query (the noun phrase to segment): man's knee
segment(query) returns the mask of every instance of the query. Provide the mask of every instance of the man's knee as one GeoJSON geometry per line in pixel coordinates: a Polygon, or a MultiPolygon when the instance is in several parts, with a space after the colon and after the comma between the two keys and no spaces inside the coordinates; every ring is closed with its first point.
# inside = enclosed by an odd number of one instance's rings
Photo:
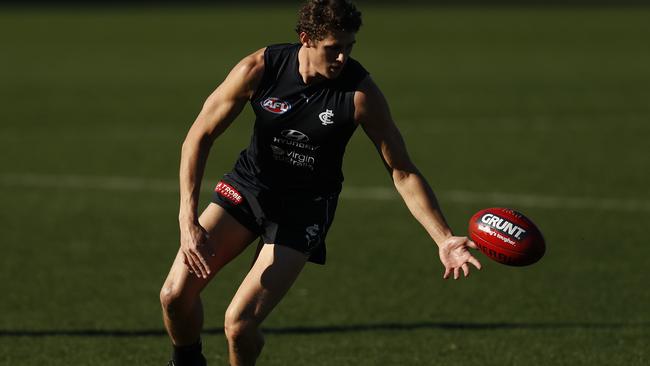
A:
{"type": "Polygon", "coordinates": [[[180,314],[190,310],[193,301],[184,297],[180,291],[172,286],[165,284],[161,289],[159,297],[162,308],[164,313],[168,316],[172,316],[180,314]]]}
{"type": "Polygon", "coordinates": [[[224,319],[224,331],[229,342],[234,343],[247,342],[254,341],[260,348],[263,344],[263,338],[257,322],[253,319],[248,318],[230,308],[226,312],[224,319]]]}

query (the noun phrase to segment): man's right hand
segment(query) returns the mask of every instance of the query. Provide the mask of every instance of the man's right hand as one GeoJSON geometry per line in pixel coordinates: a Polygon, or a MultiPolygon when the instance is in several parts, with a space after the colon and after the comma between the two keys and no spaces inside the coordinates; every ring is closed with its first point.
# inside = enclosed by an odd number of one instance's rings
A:
{"type": "Polygon", "coordinates": [[[180,230],[181,242],[181,249],[184,255],[184,262],[190,272],[195,274],[198,278],[207,278],[211,271],[208,264],[208,258],[215,255],[207,243],[208,238],[208,234],[202,226],[198,223],[191,223],[189,224],[181,224],[180,230]]]}

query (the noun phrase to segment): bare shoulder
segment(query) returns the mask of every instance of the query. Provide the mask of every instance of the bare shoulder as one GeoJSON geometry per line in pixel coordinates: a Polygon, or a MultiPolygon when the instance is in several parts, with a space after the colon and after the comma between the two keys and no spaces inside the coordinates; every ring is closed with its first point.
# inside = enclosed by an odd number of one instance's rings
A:
{"type": "Polygon", "coordinates": [[[374,81],[370,75],[367,75],[359,84],[355,93],[354,98],[355,107],[359,107],[364,106],[364,104],[370,101],[379,96],[381,92],[379,88],[374,81]]]}
{"type": "Polygon", "coordinates": [[[354,95],[355,121],[359,124],[365,124],[374,121],[384,119],[390,119],[390,114],[386,100],[380,89],[371,77],[367,76],[358,86],[354,95]]]}
{"type": "Polygon", "coordinates": [[[253,94],[263,77],[265,68],[264,55],[266,48],[262,48],[248,55],[239,61],[231,71],[225,82],[232,81],[240,85],[244,93],[249,97],[253,94]]]}
{"type": "Polygon", "coordinates": [[[234,69],[242,73],[250,75],[252,77],[257,76],[261,77],[264,71],[264,53],[267,48],[262,48],[249,55],[245,57],[236,65],[234,69]]]}

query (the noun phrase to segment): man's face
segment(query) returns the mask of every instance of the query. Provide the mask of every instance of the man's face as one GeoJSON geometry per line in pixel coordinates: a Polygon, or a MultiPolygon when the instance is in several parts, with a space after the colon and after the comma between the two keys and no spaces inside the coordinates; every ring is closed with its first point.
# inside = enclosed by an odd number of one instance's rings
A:
{"type": "Polygon", "coordinates": [[[349,32],[335,32],[327,35],[323,40],[313,42],[314,52],[315,58],[311,61],[316,65],[318,73],[329,79],[334,79],[339,75],[349,56],[356,41],[355,33],[349,32]]]}

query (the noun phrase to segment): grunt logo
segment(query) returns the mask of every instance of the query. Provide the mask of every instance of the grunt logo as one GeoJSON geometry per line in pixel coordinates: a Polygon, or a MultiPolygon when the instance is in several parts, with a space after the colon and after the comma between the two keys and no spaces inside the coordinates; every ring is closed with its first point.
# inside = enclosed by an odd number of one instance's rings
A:
{"type": "Polygon", "coordinates": [[[277,114],[282,114],[286,112],[291,109],[291,104],[287,102],[274,97],[271,97],[264,100],[261,105],[264,109],[272,113],[277,114]]]}
{"type": "Polygon", "coordinates": [[[489,228],[493,228],[504,234],[508,235],[513,238],[517,240],[523,240],[528,232],[521,227],[503,218],[493,214],[488,213],[484,215],[478,220],[483,224],[479,227],[481,231],[490,232],[489,228]],[[487,227],[483,226],[486,225],[487,227]]]}

